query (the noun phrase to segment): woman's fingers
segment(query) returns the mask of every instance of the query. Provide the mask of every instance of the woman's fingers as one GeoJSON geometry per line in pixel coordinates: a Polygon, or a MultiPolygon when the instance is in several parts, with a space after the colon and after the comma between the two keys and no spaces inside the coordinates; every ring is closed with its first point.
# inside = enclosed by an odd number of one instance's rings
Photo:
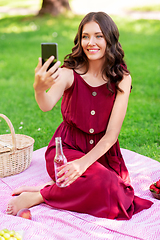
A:
{"type": "Polygon", "coordinates": [[[47,81],[51,83],[52,86],[54,82],[56,79],[57,81],[58,76],[59,78],[60,71],[61,69],[59,67],[61,63],[62,62],[58,61],[47,71],[49,64],[50,66],[51,61],[50,61],[51,59],[51,58],[49,59],[47,65],[46,63],[44,64],[45,66],[44,65],[45,68],[42,67],[42,73],[44,81],[47,81]]]}
{"type": "MultiPolygon", "coordinates": [[[[57,68],[55,72],[54,69],[50,69],[49,72],[49,74],[52,74],[50,76],[52,81],[58,80],[57,79],[60,75],[60,73],[62,69],[60,68],[58,68],[58,70],[57,68]],[[54,72],[53,73],[53,71],[54,71],[54,72]]],[[[48,73],[48,72],[47,71],[47,73],[48,73]]]]}
{"type": "Polygon", "coordinates": [[[38,64],[36,68],[35,69],[35,73],[39,71],[41,69],[42,65],[42,60],[43,59],[39,58],[38,64]]]}
{"type": "MultiPolygon", "coordinates": [[[[43,77],[44,80],[52,76],[52,78],[54,77],[53,74],[58,70],[61,63],[62,62],[58,61],[47,71],[48,68],[53,61],[54,60],[54,56],[51,56],[43,65],[42,67],[42,60],[43,59],[39,58],[39,62],[35,70],[35,72],[39,74],[39,75],[43,77]]],[[[58,75],[55,75],[55,79],[57,76],[58,75]]]]}
{"type": "Polygon", "coordinates": [[[66,165],[65,165],[59,168],[59,171],[57,175],[58,176],[58,180],[56,180],[60,183],[63,182],[63,186],[65,186],[69,185],[77,179],[80,175],[79,171],[73,166],[71,165],[73,164],[68,164],[66,165]]]}
{"type": "Polygon", "coordinates": [[[71,161],[64,165],[58,168],[58,171],[57,175],[58,179],[57,181],[63,185],[60,186],[64,187],[68,186],[81,176],[86,170],[86,168],[83,163],[81,159],[82,158],[71,161]]]}
{"type": "Polygon", "coordinates": [[[75,181],[78,177],[79,176],[76,176],[73,172],[73,174],[67,177],[66,175],[62,175],[64,176],[60,178],[58,178],[57,182],[59,183],[63,183],[60,185],[63,187],[68,186],[75,181]]]}
{"type": "Polygon", "coordinates": [[[51,62],[53,61],[54,57],[52,56],[42,65],[42,59],[40,58],[37,66],[35,70],[35,81],[33,85],[35,90],[38,92],[46,91],[48,89],[53,85],[58,78],[60,74],[60,70],[61,70],[59,67],[61,63],[62,62],[58,61],[53,65],[55,66],[51,67],[47,72],[47,70],[51,62]]]}
{"type": "Polygon", "coordinates": [[[43,64],[42,69],[42,71],[47,71],[48,68],[53,61],[54,60],[54,56],[52,56],[43,64]]]}
{"type": "Polygon", "coordinates": [[[48,68],[53,61],[54,60],[54,56],[52,56],[43,64],[42,69],[43,72],[44,70],[47,74],[48,72],[47,77],[51,75],[56,71],[57,71],[57,70],[61,63],[62,62],[58,61],[47,71],[48,68]]]}

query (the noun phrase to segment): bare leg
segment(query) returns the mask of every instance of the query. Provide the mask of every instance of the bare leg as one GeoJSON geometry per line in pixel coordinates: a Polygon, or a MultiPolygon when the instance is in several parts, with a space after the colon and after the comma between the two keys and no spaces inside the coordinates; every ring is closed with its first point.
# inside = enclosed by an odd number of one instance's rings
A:
{"type": "Polygon", "coordinates": [[[30,208],[31,207],[39,204],[44,202],[42,195],[41,196],[40,192],[23,192],[18,196],[16,197],[11,199],[8,204],[8,209],[7,207],[6,213],[11,215],[15,215],[17,214],[19,210],[26,208],[30,208]]]}
{"type": "Polygon", "coordinates": [[[14,190],[13,189],[12,196],[13,196],[21,194],[23,192],[38,192],[47,185],[51,185],[55,183],[53,180],[51,181],[46,183],[39,186],[22,186],[14,190]]]}

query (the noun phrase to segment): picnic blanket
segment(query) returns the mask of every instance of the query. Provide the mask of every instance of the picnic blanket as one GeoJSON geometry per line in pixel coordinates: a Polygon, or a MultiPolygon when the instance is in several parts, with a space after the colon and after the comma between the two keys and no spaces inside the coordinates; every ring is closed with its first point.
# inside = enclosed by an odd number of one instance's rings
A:
{"type": "Polygon", "coordinates": [[[160,163],[147,157],[125,149],[121,149],[125,162],[130,174],[132,185],[135,190],[135,195],[148,199],[154,202],[150,209],[145,210],[133,216],[132,219],[120,221],[94,217],[90,215],[51,208],[44,203],[30,208],[32,216],[32,220],[25,219],[20,217],[8,215],[5,212],[6,207],[11,195],[12,190],[22,185],[30,185],[35,186],[51,180],[47,173],[45,165],[44,155],[46,147],[33,152],[33,158],[30,167],[23,172],[19,174],[0,179],[0,229],[6,228],[10,230],[24,231],[24,240],[34,239],[35,240],[70,240],[74,239],[89,240],[105,239],[120,240],[118,239],[129,240],[141,239],[146,240],[156,240],[160,239],[160,200],[154,199],[149,190],[150,183],[157,181],[160,177],[160,163]]]}

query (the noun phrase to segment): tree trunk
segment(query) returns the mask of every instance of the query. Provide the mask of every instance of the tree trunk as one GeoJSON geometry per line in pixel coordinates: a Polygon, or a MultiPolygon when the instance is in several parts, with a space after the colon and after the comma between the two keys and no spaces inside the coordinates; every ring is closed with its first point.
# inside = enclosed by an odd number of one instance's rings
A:
{"type": "Polygon", "coordinates": [[[41,9],[40,10],[38,15],[50,14],[55,16],[65,11],[66,10],[71,10],[69,3],[69,0],[43,0],[41,9]]]}

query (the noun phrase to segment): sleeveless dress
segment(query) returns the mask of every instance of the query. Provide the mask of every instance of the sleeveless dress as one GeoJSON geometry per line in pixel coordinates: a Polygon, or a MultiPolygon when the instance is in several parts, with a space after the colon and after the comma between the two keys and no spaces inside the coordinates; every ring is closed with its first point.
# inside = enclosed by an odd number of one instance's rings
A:
{"type": "MultiPolygon", "coordinates": [[[[40,191],[45,203],[55,208],[90,214],[94,216],[112,219],[130,219],[132,215],[144,209],[148,208],[153,204],[150,201],[134,196],[134,191],[130,183],[130,178],[121,153],[118,139],[117,142],[109,149],[110,150],[89,167],[77,180],[67,187],[63,188],[59,188],[56,184],[46,186],[40,191]]],[[[107,89],[106,84],[97,87],[93,87],[86,83],[84,79],[74,71],[74,81],[71,87],[65,91],[62,99],[61,108],[63,119],[63,121],[58,128],[52,138],[45,154],[47,171],[51,178],[55,181],[54,165],[55,147],[55,137],[61,137],[63,144],[63,151],[68,161],[71,161],[80,158],[93,148],[105,133],[115,99],[116,95],[115,85],[112,84],[113,93],[107,89]]]]}

